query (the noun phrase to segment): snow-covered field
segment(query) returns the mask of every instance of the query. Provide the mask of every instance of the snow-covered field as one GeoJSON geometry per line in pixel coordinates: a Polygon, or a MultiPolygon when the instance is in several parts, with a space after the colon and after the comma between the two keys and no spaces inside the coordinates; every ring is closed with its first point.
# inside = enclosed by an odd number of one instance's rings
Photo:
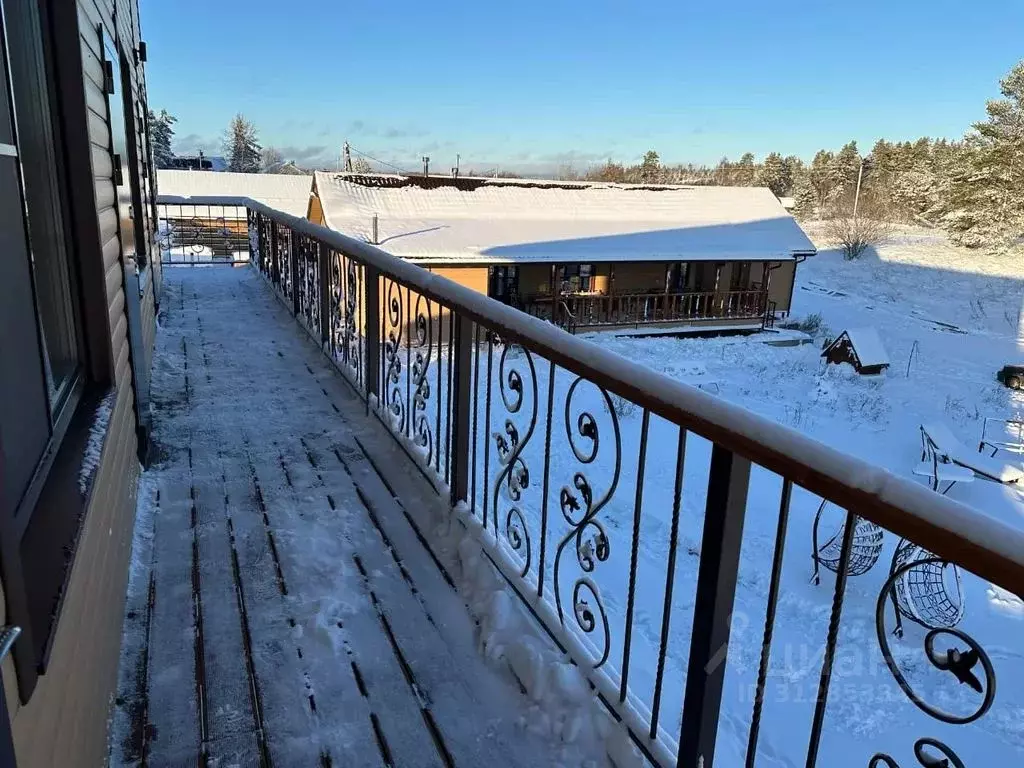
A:
{"type": "MultiPolygon", "coordinates": [[[[820,313],[823,324],[812,344],[781,347],[761,343],[765,337],[704,339],[592,336],[603,346],[673,378],[688,382],[919,483],[910,470],[920,461],[920,424],[942,422],[968,446],[977,444],[985,417],[1024,416],[1024,398],[998,385],[994,373],[1005,363],[1024,360],[1024,259],[1020,255],[992,256],[955,249],[930,232],[908,231],[854,263],[827,249],[799,268],[793,319],[820,313]],[[821,342],[845,327],[875,327],[893,362],[882,376],[860,377],[848,366],[825,366],[820,358],[821,342]]],[[[602,395],[588,382],[579,383],[564,409],[574,378],[560,368],[555,375],[545,564],[541,575],[539,561],[548,362],[533,357],[534,375],[523,351],[512,348],[502,369],[499,349],[493,359],[487,495],[483,491],[483,433],[478,444],[476,505],[497,519],[498,541],[514,563],[526,564],[524,539],[529,538],[528,583],[544,578],[546,600],[561,599],[565,625],[579,631],[573,611],[573,586],[586,575],[597,591],[580,593],[596,618],[596,630],[585,635],[614,678],[621,671],[642,412],[628,404],[617,406],[621,451],[616,451],[611,415],[602,395]],[[608,534],[607,559],[598,558],[596,529],[587,529],[584,548],[596,567],[584,574],[573,542],[564,539],[582,512],[562,509],[563,488],[583,504],[575,473],[584,474],[598,504],[614,483],[614,491],[596,518],[608,534]],[[504,480],[495,498],[494,483],[504,470],[496,445],[506,433],[506,417],[517,427],[529,478],[513,499],[504,480]],[[583,455],[592,447],[575,430],[584,409],[596,417],[601,443],[594,461],[584,464],[574,456],[570,433],[583,455]],[[511,415],[502,403],[501,385],[514,367],[525,383],[522,406],[511,415]],[[603,640],[601,611],[609,623],[609,648],[603,640]],[[532,434],[527,434],[534,409],[538,415],[532,434]]],[[[969,765],[1009,765],[1024,762],[1024,602],[969,574],[962,574],[966,615],[958,627],[975,637],[990,654],[999,682],[995,705],[974,725],[949,726],[923,715],[900,691],[884,663],[875,635],[874,610],[898,539],[888,533],[877,566],[848,583],[819,765],[861,767],[879,750],[909,765],[915,740],[928,735],[949,743],[969,765]]],[[[798,488],[793,495],[757,765],[796,766],[805,762],[835,577],[826,570],[820,586],[811,585],[811,527],[820,499],[798,488]]],[[[776,529],[781,479],[755,466],[751,479],[718,745],[719,765],[741,765],[747,744],[776,529]]],[[[678,429],[652,417],[644,473],[629,682],[632,705],[649,713],[653,700],[666,585],[678,429]]],[[[679,733],[711,445],[691,433],[686,438],[677,556],[660,723],[672,739],[679,733]]],[[[892,649],[909,680],[929,701],[959,715],[973,711],[982,698],[929,664],[923,651],[924,630],[912,624],[892,649]]],[[[1024,495],[981,479],[954,487],[949,495],[999,520],[1024,527],[1024,495]]],[[[843,513],[833,508],[824,516],[824,538],[839,529],[843,513]]],[[[477,415],[482,434],[486,421],[485,398],[480,397],[477,415]]],[[[486,354],[481,355],[480,383],[486,382],[486,354]]]]}
{"type": "MultiPolygon", "coordinates": [[[[1024,360],[1024,255],[991,256],[949,247],[940,237],[921,231],[905,233],[854,263],[827,249],[799,268],[793,313],[801,318],[818,312],[833,337],[846,327],[875,326],[893,362],[882,377],[860,377],[848,366],[823,366],[819,344],[779,348],[747,340],[603,339],[601,344],[667,375],[715,391],[718,395],[908,478],[920,457],[920,423],[943,422],[968,446],[978,443],[984,417],[1024,416],[1024,396],[1001,387],[993,375],[1004,363],[1024,360]]],[[[1000,684],[993,710],[972,726],[946,726],[920,713],[895,686],[877,648],[872,612],[897,540],[889,535],[878,565],[866,575],[850,579],[821,752],[828,766],[862,766],[879,749],[909,764],[913,740],[923,736],[942,737],[970,765],[1009,765],[1024,762],[1024,603],[969,575],[963,576],[967,611],[960,628],[975,636],[990,653],[1000,684]]],[[[799,492],[793,501],[758,765],[803,765],[831,599],[830,573],[817,588],[810,585],[811,524],[818,500],[799,492]]],[[[741,762],[748,730],[777,516],[778,478],[756,470],[751,484],[719,747],[726,766],[741,762]]],[[[981,699],[926,663],[922,649],[924,631],[914,625],[897,645],[896,654],[932,701],[962,714],[981,699]]],[[[1024,495],[980,480],[951,489],[950,495],[995,518],[1024,527],[1024,495]]],[[[683,486],[697,491],[684,506],[682,537],[690,548],[699,537],[704,463],[683,486]]],[[[660,503],[644,505],[668,525],[672,476],[665,471],[655,484],[648,470],[644,501],[660,491],[660,503]]],[[[669,656],[682,665],[692,597],[685,585],[672,622],[679,651],[669,656]]],[[[641,538],[653,573],[665,560],[656,537],[641,538]]],[[[684,558],[677,581],[692,586],[698,558],[684,558]]],[[[707,446],[694,452],[687,443],[687,461],[706,462],[707,446]]],[[[660,607],[661,592],[654,590],[649,609],[660,607]]],[[[659,444],[670,447],[672,436],[666,433],[659,444]]],[[[1009,462],[1021,457],[1001,454],[1009,462]]]]}

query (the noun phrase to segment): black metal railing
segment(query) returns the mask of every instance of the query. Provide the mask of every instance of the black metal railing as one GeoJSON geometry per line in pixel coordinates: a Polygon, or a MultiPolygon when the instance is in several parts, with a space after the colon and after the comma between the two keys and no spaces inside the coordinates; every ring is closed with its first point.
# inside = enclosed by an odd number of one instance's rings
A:
{"type": "Polygon", "coordinates": [[[452,516],[478,543],[543,628],[564,651],[648,761],[659,765],[700,766],[747,764],[769,757],[777,764],[892,766],[928,755],[982,754],[982,764],[1008,764],[1020,744],[994,726],[962,729],[988,713],[995,699],[995,660],[1019,667],[1018,626],[962,625],[966,590],[995,589],[1009,601],[1024,593],[1024,533],[928,489],[834,450],[792,430],[661,375],[368,245],[248,200],[248,226],[254,266],[451,506],[452,516]],[[740,558],[742,541],[753,541],[764,555],[751,566],[740,558]],[[808,582],[814,574],[834,573],[831,595],[808,582]],[[786,659],[809,650],[807,663],[791,670],[786,659]]]}
{"type": "Polygon", "coordinates": [[[763,290],[736,290],[738,291],[669,293],[661,292],[594,294],[573,293],[559,295],[554,302],[551,296],[533,296],[522,299],[522,309],[528,314],[554,322],[565,329],[582,330],[606,327],[635,327],[694,323],[752,321],[755,326],[761,324],[766,311],[767,293],[763,290]]]}
{"type": "Polygon", "coordinates": [[[249,243],[247,213],[245,206],[219,204],[199,204],[188,202],[166,202],[177,198],[161,198],[162,202],[157,203],[158,221],[158,240],[161,256],[161,262],[165,264],[244,263],[249,260],[249,243]]]}

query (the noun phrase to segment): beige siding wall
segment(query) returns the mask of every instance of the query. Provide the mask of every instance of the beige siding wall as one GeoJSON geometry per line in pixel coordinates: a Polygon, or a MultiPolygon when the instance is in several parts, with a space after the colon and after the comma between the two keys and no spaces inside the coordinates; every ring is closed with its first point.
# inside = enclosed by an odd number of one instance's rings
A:
{"type": "Polygon", "coordinates": [[[318,195],[313,195],[310,199],[307,215],[308,220],[314,223],[326,226],[322,206],[318,195]]]}
{"type": "MultiPolygon", "coordinates": [[[[51,768],[57,766],[100,766],[105,758],[108,713],[116,683],[125,589],[135,507],[135,492],[138,472],[130,380],[125,357],[118,376],[122,381],[80,542],[46,675],[41,676],[32,697],[26,705],[18,706],[12,684],[8,689],[8,701],[19,768],[51,768]]],[[[4,668],[4,681],[15,681],[13,666],[8,661],[4,668]]]]}
{"type": "Polygon", "coordinates": [[[488,266],[474,266],[472,267],[428,267],[429,271],[451,280],[463,286],[486,295],[488,291],[488,266]]]}
{"type": "Polygon", "coordinates": [[[771,281],[768,294],[768,300],[776,302],[776,311],[790,312],[790,299],[794,281],[796,265],[794,261],[783,262],[781,266],[771,272],[771,281]]]}
{"type": "Polygon", "coordinates": [[[635,262],[633,263],[619,263],[615,265],[614,284],[614,292],[623,293],[663,292],[665,288],[665,280],[667,264],[659,262],[635,262]]]}
{"type": "MultiPolygon", "coordinates": [[[[106,100],[103,90],[102,48],[98,31],[100,24],[115,39],[113,0],[78,0],[77,7],[84,89],[99,242],[81,244],[82,257],[102,264],[111,335],[111,348],[117,397],[56,631],[47,672],[41,676],[28,704],[19,704],[14,669],[9,659],[3,669],[19,768],[102,765],[106,759],[108,714],[116,684],[128,563],[133,526],[138,473],[132,381],[116,210],[106,100]]],[[[140,40],[136,0],[118,0],[118,25],[137,97],[145,91],[141,68],[135,68],[133,52],[140,40]]],[[[159,281],[159,265],[144,272],[144,293],[141,302],[146,365],[150,362],[155,336],[154,281],[159,281]]],[[[134,99],[134,124],[142,117],[142,105],[134,99]]],[[[143,201],[147,216],[151,210],[149,200],[143,201]]]]}

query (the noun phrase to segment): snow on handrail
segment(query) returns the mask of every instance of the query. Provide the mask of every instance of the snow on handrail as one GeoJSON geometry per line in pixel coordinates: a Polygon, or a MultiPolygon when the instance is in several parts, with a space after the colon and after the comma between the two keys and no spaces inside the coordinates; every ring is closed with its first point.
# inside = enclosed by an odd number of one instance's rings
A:
{"type": "Polygon", "coordinates": [[[1024,532],[914,482],[828,446],[804,434],[645,367],[464,286],[398,258],[377,247],[243,196],[159,196],[158,203],[189,205],[231,205],[249,207],[366,264],[435,300],[529,348],[568,370],[754,462],[804,488],[890,530],[1016,594],[1024,595],[1024,532]]]}

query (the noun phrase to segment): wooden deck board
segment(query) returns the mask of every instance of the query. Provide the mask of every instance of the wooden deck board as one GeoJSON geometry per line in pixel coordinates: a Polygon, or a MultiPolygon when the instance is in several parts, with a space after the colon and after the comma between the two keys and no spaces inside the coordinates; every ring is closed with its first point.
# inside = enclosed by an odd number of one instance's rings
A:
{"type": "Polygon", "coordinates": [[[152,600],[134,599],[136,636],[139,606],[147,607],[148,642],[126,642],[121,662],[137,674],[122,674],[135,718],[146,717],[138,740],[112,747],[111,764],[175,765],[374,766],[482,765],[488,760],[507,765],[538,764],[536,744],[499,703],[518,694],[476,654],[474,623],[461,600],[361,454],[347,421],[363,412],[338,375],[260,281],[247,270],[169,270],[152,380],[158,462],[151,471],[159,486],[151,565],[152,600]]]}

